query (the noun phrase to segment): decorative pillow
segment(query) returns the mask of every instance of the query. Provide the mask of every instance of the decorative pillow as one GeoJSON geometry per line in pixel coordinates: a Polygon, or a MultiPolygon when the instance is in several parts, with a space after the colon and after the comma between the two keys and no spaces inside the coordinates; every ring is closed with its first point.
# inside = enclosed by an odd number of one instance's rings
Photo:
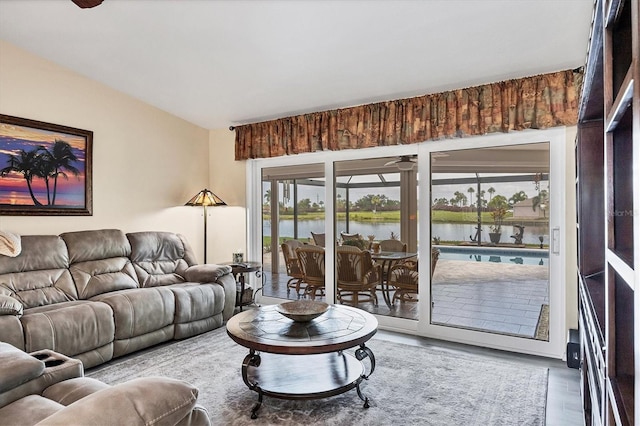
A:
{"type": "Polygon", "coordinates": [[[37,426],[54,425],[87,424],[116,425],[172,425],[177,423],[191,412],[196,403],[198,391],[195,387],[183,381],[161,377],[149,377],[135,379],[91,394],[73,403],[38,423],[37,426]]]}
{"type": "Polygon", "coordinates": [[[0,315],[14,315],[21,316],[23,313],[23,305],[19,301],[14,298],[10,296],[4,295],[0,295],[0,315]]]}
{"type": "Polygon", "coordinates": [[[0,255],[11,257],[15,257],[19,255],[21,251],[21,238],[19,235],[4,231],[0,231],[0,255]]]}
{"type": "Polygon", "coordinates": [[[231,272],[231,266],[226,265],[206,264],[202,264],[200,265],[195,265],[188,268],[185,273],[186,280],[190,282],[206,283],[215,282],[218,278],[231,272]]]}

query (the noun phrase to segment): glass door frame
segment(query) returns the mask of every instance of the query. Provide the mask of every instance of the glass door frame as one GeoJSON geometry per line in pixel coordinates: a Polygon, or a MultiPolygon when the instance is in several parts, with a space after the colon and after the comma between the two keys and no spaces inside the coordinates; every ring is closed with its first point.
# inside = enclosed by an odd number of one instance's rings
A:
{"type": "MultiPolygon", "coordinates": [[[[420,274],[419,285],[421,295],[419,302],[419,320],[413,320],[383,316],[377,316],[380,328],[432,338],[562,359],[565,351],[566,303],[566,261],[565,238],[567,234],[565,223],[567,177],[566,164],[568,131],[564,126],[547,130],[523,131],[505,134],[493,134],[484,136],[423,142],[418,144],[340,151],[327,151],[264,159],[248,160],[246,169],[247,195],[247,243],[249,258],[261,259],[262,213],[262,168],[323,163],[325,175],[325,232],[327,241],[336,241],[334,206],[335,208],[334,162],[349,160],[418,154],[418,188],[430,188],[430,153],[434,152],[476,148],[549,142],[550,154],[550,203],[552,207],[549,219],[550,235],[556,235],[556,242],[550,240],[549,265],[550,274],[549,305],[549,342],[430,324],[430,274],[420,274]]],[[[327,301],[335,304],[335,256],[333,245],[328,245],[325,256],[326,272],[326,285],[327,301]]],[[[419,221],[430,216],[431,194],[423,189],[418,201],[419,221]]],[[[428,222],[419,227],[418,241],[431,241],[431,230],[428,222]]],[[[266,297],[257,292],[257,302],[261,304],[281,304],[282,299],[266,297]]],[[[430,259],[431,244],[418,245],[418,254],[423,259],[430,259]]]]}
{"type": "MultiPolygon", "coordinates": [[[[431,303],[430,278],[428,274],[420,274],[420,294],[428,295],[419,299],[420,318],[416,331],[418,335],[451,341],[556,358],[564,358],[566,339],[565,331],[566,323],[566,252],[565,248],[566,222],[565,214],[567,201],[565,196],[567,183],[566,172],[567,129],[563,127],[546,130],[520,132],[459,139],[454,144],[449,140],[438,141],[421,144],[418,151],[419,181],[419,188],[430,188],[431,166],[429,159],[432,152],[529,144],[548,141],[550,162],[549,166],[550,202],[551,207],[549,218],[550,241],[549,246],[549,341],[544,341],[431,324],[429,316],[431,303]]],[[[431,196],[420,197],[418,210],[423,218],[430,212],[431,196]]],[[[431,226],[420,226],[419,241],[431,241],[431,226]]],[[[421,258],[426,258],[429,248],[421,245],[419,250],[421,258]]]]}

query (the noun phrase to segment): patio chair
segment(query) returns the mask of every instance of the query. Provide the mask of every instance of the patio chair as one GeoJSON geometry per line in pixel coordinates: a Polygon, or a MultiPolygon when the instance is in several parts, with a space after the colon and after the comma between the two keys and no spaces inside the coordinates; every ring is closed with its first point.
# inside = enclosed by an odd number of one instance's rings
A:
{"type": "Polygon", "coordinates": [[[304,245],[301,241],[291,239],[286,241],[281,244],[282,251],[288,276],[292,277],[287,281],[287,295],[289,295],[291,288],[295,288],[297,296],[300,296],[301,285],[304,277],[298,257],[295,250],[304,245]]]}
{"type": "Polygon", "coordinates": [[[363,239],[361,235],[358,233],[348,234],[350,233],[341,232],[340,234],[343,242],[349,240],[361,240],[363,239]]]}
{"type": "Polygon", "coordinates": [[[325,282],[325,251],[323,247],[311,245],[304,245],[295,249],[297,256],[299,260],[303,275],[303,282],[307,284],[304,290],[304,296],[308,295],[313,300],[318,296],[324,296],[325,282]]]}
{"type": "Polygon", "coordinates": [[[418,261],[406,261],[391,268],[388,275],[388,285],[395,289],[392,299],[392,306],[397,299],[402,302],[411,301],[417,301],[418,287],[419,283],[418,266],[418,261]]]}
{"type": "Polygon", "coordinates": [[[341,246],[336,249],[337,267],[337,298],[340,303],[350,305],[356,307],[362,302],[373,302],[375,306],[379,305],[376,293],[376,287],[380,284],[382,277],[382,273],[381,266],[376,264],[372,261],[370,252],[361,250],[356,247],[350,246],[341,246]]]}
{"type": "Polygon", "coordinates": [[[386,239],[388,240],[383,240],[379,242],[380,250],[386,252],[407,252],[407,244],[400,241],[401,240],[390,239],[386,239]]]}
{"type": "MultiPolygon", "coordinates": [[[[391,268],[388,275],[388,285],[394,287],[395,290],[392,299],[392,306],[396,299],[402,302],[418,300],[418,260],[408,260],[391,268]]],[[[431,249],[431,277],[432,277],[439,257],[440,251],[435,247],[431,249]]]]}
{"type": "Polygon", "coordinates": [[[323,247],[325,247],[325,233],[318,233],[310,232],[316,246],[323,247]]]}

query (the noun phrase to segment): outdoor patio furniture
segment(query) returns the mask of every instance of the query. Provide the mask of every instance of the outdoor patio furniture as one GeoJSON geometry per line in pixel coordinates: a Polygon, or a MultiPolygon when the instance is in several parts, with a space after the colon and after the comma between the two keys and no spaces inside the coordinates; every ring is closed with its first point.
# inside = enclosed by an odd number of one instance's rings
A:
{"type": "MultiPolygon", "coordinates": [[[[418,267],[418,260],[407,260],[390,268],[388,275],[388,279],[387,288],[393,287],[395,291],[392,298],[392,305],[395,303],[396,299],[402,302],[411,301],[417,301],[419,280],[418,267]]],[[[434,270],[440,254],[440,251],[436,248],[432,248],[431,253],[431,276],[433,277],[434,270]]]]}
{"type": "Polygon", "coordinates": [[[310,232],[316,246],[323,247],[325,247],[325,233],[318,233],[310,232]]]}
{"type": "Polygon", "coordinates": [[[303,274],[303,282],[307,284],[304,290],[304,296],[308,295],[313,300],[317,296],[323,296],[325,285],[325,251],[323,247],[311,245],[304,245],[295,249],[300,263],[303,274]]]}
{"type": "Polygon", "coordinates": [[[370,252],[365,250],[364,251],[352,246],[341,246],[336,249],[337,267],[337,297],[339,302],[357,307],[360,302],[373,302],[377,307],[378,303],[376,292],[376,287],[381,283],[382,275],[382,270],[381,266],[373,262],[370,252]]]}
{"type": "Polygon", "coordinates": [[[409,301],[417,301],[419,279],[418,270],[418,261],[407,261],[390,268],[389,275],[388,285],[395,289],[392,300],[392,304],[394,304],[396,299],[402,302],[409,301]]]}
{"type": "Polygon", "coordinates": [[[380,249],[381,251],[394,252],[407,252],[407,244],[399,240],[390,239],[379,241],[380,249]]]}
{"type": "Polygon", "coordinates": [[[353,240],[361,240],[363,239],[361,235],[358,233],[353,233],[353,234],[342,232],[340,233],[342,240],[342,241],[353,240]]]}
{"type": "Polygon", "coordinates": [[[285,262],[287,273],[291,278],[287,281],[287,296],[290,292],[291,288],[295,288],[297,296],[299,296],[304,276],[302,270],[298,257],[295,250],[304,245],[302,242],[293,239],[285,241],[281,245],[282,252],[285,262]]]}

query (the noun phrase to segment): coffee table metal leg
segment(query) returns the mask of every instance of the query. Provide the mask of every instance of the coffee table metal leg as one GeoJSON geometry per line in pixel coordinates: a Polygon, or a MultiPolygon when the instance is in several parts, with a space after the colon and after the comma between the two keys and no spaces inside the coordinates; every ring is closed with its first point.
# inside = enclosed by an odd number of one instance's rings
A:
{"type": "Polygon", "coordinates": [[[261,406],[263,399],[263,392],[258,383],[253,383],[249,381],[248,376],[248,367],[258,367],[261,361],[260,356],[254,349],[251,349],[249,354],[245,357],[242,366],[242,376],[243,380],[250,390],[258,392],[258,400],[252,408],[251,413],[251,418],[256,420],[258,411],[261,406]]]}
{"type": "MultiPolygon", "coordinates": [[[[368,373],[361,375],[362,379],[367,380],[371,375],[375,369],[375,357],[373,353],[370,348],[366,347],[364,343],[355,351],[355,356],[359,361],[363,361],[365,358],[369,358],[370,364],[370,369],[368,373]]],[[[359,397],[364,403],[363,408],[370,408],[368,397],[364,396],[360,388],[360,381],[356,386],[356,390],[359,397]]]]}

